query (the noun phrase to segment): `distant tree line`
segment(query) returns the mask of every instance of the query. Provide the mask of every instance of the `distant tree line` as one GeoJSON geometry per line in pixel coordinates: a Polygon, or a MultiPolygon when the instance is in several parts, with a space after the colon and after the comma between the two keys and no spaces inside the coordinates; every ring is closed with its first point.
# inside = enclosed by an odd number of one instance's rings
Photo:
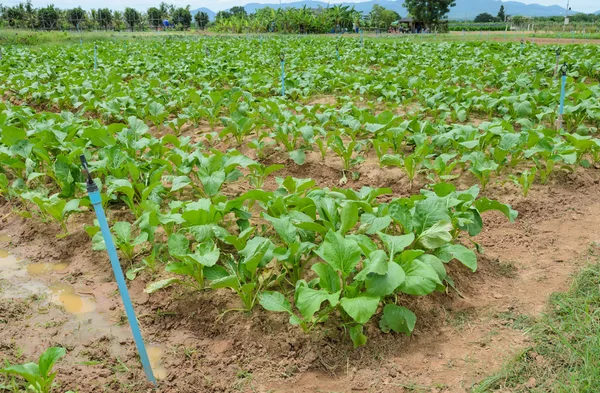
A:
{"type": "MultiPolygon", "coordinates": [[[[564,15],[560,15],[548,17],[539,17],[527,18],[520,16],[514,16],[506,15],[505,12],[504,6],[502,5],[496,17],[488,13],[482,13],[476,16],[473,22],[478,23],[485,23],[504,22],[511,21],[512,23],[521,24],[526,20],[530,23],[564,23],[564,15]]],[[[570,22],[577,23],[591,23],[600,22],[600,15],[580,13],[577,13],[569,15],[570,22]]]]}
{"type": "MultiPolygon", "coordinates": [[[[129,7],[122,12],[103,8],[86,11],[80,7],[63,10],[51,5],[40,8],[34,8],[30,0],[10,7],[0,5],[0,27],[24,28],[54,30],[130,30],[135,31],[147,29],[172,28],[184,31],[193,27],[203,29],[209,26],[217,31],[234,33],[249,32],[316,33],[337,32],[364,29],[387,29],[396,24],[401,16],[396,12],[376,4],[368,14],[364,14],[349,6],[337,5],[313,9],[305,6],[301,8],[283,8],[275,9],[268,7],[259,9],[254,13],[248,14],[243,6],[236,6],[227,11],[221,11],[216,14],[216,20],[211,24],[206,12],[191,13],[190,6],[184,8],[163,2],[157,7],[149,7],[145,13],[129,7]]],[[[404,4],[411,16],[425,27],[433,29],[455,4],[455,0],[405,0],[404,4]]]]}
{"type": "MultiPolygon", "coordinates": [[[[352,7],[337,4],[332,6],[313,8],[305,6],[301,8],[275,8],[265,7],[257,10],[252,14],[248,14],[243,7],[234,7],[227,11],[221,11],[216,14],[214,29],[218,31],[235,33],[248,32],[316,33],[326,33],[367,29],[371,30],[376,29],[385,30],[397,24],[401,17],[397,12],[376,4],[368,14],[363,14],[352,7]]],[[[404,4],[412,18],[431,30],[443,31],[436,28],[455,4],[455,0],[437,0],[433,2],[429,0],[404,0],[404,4]]]]}
{"type": "Polygon", "coordinates": [[[10,7],[0,5],[0,27],[23,28],[51,30],[140,30],[151,28],[155,29],[167,27],[181,30],[190,29],[194,20],[198,28],[206,28],[209,23],[208,14],[201,12],[196,14],[193,19],[189,6],[184,8],[163,2],[157,7],[151,7],[145,12],[141,12],[133,8],[126,8],[123,12],[111,10],[107,8],[92,9],[88,12],[80,7],[63,10],[51,5],[39,8],[34,8],[30,0],[26,2],[10,7]],[[164,21],[169,21],[165,25],[164,21]]]}

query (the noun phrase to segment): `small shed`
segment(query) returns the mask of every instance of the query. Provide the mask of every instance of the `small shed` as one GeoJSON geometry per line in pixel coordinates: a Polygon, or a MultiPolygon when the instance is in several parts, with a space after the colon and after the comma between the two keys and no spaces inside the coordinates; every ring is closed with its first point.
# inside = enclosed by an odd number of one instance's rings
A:
{"type": "Polygon", "coordinates": [[[425,24],[422,22],[416,21],[411,17],[404,17],[406,18],[402,18],[398,21],[398,25],[403,29],[408,30],[408,32],[416,33],[420,33],[421,31],[425,29],[425,24]]]}

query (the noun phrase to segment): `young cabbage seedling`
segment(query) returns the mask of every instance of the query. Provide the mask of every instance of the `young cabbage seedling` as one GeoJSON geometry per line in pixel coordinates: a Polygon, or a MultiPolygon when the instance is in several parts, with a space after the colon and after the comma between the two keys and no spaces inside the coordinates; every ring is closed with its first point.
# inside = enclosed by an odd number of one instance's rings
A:
{"type": "Polygon", "coordinates": [[[50,347],[41,355],[37,363],[33,362],[20,365],[14,365],[5,367],[0,369],[0,373],[19,376],[25,379],[28,383],[27,390],[36,393],[50,393],[55,385],[54,380],[57,373],[52,373],[52,368],[57,361],[66,354],[66,349],[59,347],[50,347]]]}

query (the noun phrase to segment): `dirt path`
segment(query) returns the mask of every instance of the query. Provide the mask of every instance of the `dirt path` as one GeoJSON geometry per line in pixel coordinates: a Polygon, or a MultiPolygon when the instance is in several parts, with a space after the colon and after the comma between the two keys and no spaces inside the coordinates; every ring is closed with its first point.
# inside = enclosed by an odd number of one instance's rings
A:
{"type": "MultiPolygon", "coordinates": [[[[369,343],[363,348],[354,351],[342,332],[328,325],[308,337],[288,324],[285,317],[257,309],[250,315],[230,312],[219,322],[215,321],[222,311],[238,305],[231,293],[191,293],[178,288],[150,296],[142,292],[150,276],[145,273],[129,284],[146,340],[152,346],[153,362],[162,378],[159,392],[267,392],[290,393],[327,392],[405,392],[409,391],[464,392],[483,377],[498,369],[510,355],[526,347],[527,339],[522,330],[528,319],[542,312],[551,293],[566,289],[572,275],[593,241],[599,241],[600,173],[596,168],[569,175],[559,174],[551,185],[535,186],[526,200],[512,184],[491,185],[485,194],[511,204],[521,214],[514,225],[494,213],[484,214],[484,231],[475,239],[486,251],[479,258],[479,272],[472,274],[456,265],[450,273],[464,298],[454,293],[404,299],[418,317],[415,333],[411,338],[381,333],[375,325],[368,326],[369,343]]],[[[0,357],[12,361],[30,359],[49,345],[62,345],[68,349],[67,359],[58,365],[60,391],[75,390],[81,393],[103,391],[136,393],[147,391],[106,256],[90,250],[90,240],[81,227],[92,222],[92,213],[71,218],[71,237],[56,239],[57,228],[19,217],[6,205],[0,209],[0,279],[0,357]]],[[[371,167],[365,162],[361,179],[348,187],[390,185],[398,195],[407,193],[406,184],[395,172],[371,167]]],[[[337,180],[337,167],[310,161],[302,167],[288,166],[285,171],[296,176],[310,174],[320,186],[333,185],[337,180]]],[[[111,220],[124,219],[124,212],[112,211],[111,220]]]]}

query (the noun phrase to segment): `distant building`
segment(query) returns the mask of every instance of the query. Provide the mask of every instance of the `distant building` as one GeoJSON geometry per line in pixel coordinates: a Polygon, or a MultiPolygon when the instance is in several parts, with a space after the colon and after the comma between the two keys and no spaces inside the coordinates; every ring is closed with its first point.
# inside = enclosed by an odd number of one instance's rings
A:
{"type": "Polygon", "coordinates": [[[396,22],[395,23],[399,28],[405,31],[413,33],[418,33],[422,32],[425,28],[425,24],[424,23],[419,21],[415,21],[412,17],[404,17],[406,18],[402,18],[396,22]]]}

